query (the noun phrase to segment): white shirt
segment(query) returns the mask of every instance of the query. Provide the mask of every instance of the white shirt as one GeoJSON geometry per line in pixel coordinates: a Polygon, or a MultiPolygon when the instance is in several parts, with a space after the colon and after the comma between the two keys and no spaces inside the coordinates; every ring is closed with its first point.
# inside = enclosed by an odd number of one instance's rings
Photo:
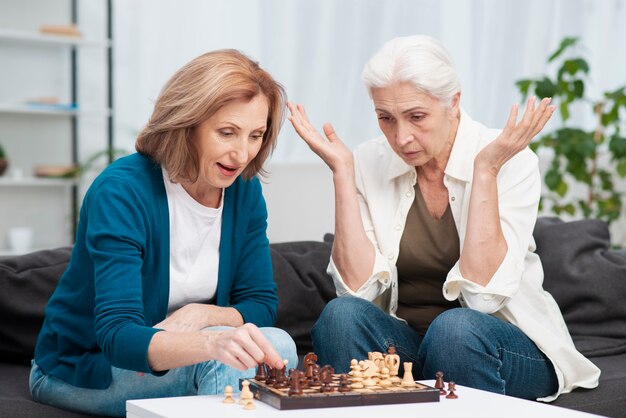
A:
{"type": "Polygon", "coordinates": [[[171,183],[165,169],[163,169],[163,176],[168,202],[170,225],[170,287],[168,309],[169,315],[175,310],[187,304],[195,302],[205,303],[211,300],[215,295],[218,281],[219,251],[222,218],[223,196],[218,208],[212,208],[204,206],[191,197],[179,183],[171,183]]]}
{"type": "MultiPolygon", "coordinates": [[[[516,155],[503,166],[497,178],[501,225],[508,247],[508,252],[487,286],[482,286],[466,279],[461,274],[458,261],[449,272],[442,289],[444,297],[449,300],[458,299],[462,306],[499,317],[519,327],[553,363],[559,382],[559,392],[539,400],[552,401],[561,393],[567,393],[577,387],[592,388],[598,385],[600,370],[576,350],[558,306],[552,296],[542,288],[543,271],[532,233],[536,221],[541,182],[536,155],[527,148],[516,155]]],[[[385,137],[381,136],[358,146],[354,153],[357,191],[361,215],[366,234],[376,249],[375,261],[371,277],[355,293],[345,284],[331,257],[328,272],[333,278],[338,296],[351,295],[373,301],[395,316],[398,302],[398,284],[396,263],[407,216],[414,199],[415,169],[404,162],[390,147],[385,137]]],[[[496,137],[501,131],[486,128],[462,112],[458,130],[448,163],[445,170],[444,184],[448,191],[450,204],[462,249],[465,237],[472,183],[474,159],[480,150],[496,137]]]]}

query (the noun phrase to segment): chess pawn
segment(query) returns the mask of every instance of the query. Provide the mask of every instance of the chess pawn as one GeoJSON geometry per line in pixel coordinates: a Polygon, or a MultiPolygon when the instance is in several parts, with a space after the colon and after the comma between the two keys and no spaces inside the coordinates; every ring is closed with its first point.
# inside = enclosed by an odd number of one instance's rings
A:
{"type": "Polygon", "coordinates": [[[380,378],[381,379],[378,384],[379,386],[386,387],[390,386],[394,383],[389,379],[390,375],[389,374],[389,370],[387,367],[383,367],[381,371],[380,378]]]}
{"type": "Polygon", "coordinates": [[[455,393],[455,382],[451,381],[448,384],[448,393],[446,396],[447,399],[457,399],[458,397],[455,393]]]}
{"type": "Polygon", "coordinates": [[[351,371],[347,374],[351,376],[352,376],[354,371],[356,367],[359,367],[358,362],[356,359],[352,359],[351,362],[350,367],[351,371]]]}
{"type": "Polygon", "coordinates": [[[363,382],[362,384],[363,379],[361,371],[357,369],[358,370],[355,370],[353,375],[352,378],[352,383],[350,386],[355,389],[361,389],[364,387],[363,382]]]}
{"type": "Polygon", "coordinates": [[[228,385],[227,385],[224,390],[225,398],[223,401],[223,403],[230,404],[235,403],[235,400],[233,398],[233,390],[232,386],[228,385]]]}
{"type": "Polygon", "coordinates": [[[445,389],[444,377],[444,373],[440,371],[439,371],[435,373],[436,379],[436,381],[434,387],[434,388],[439,389],[440,396],[446,395],[447,393],[445,389]]]}
{"type": "Polygon", "coordinates": [[[403,363],[404,367],[404,374],[402,379],[400,385],[404,387],[412,387],[416,386],[416,384],[412,374],[412,362],[405,362],[403,363]]]}
{"type": "Polygon", "coordinates": [[[399,379],[398,374],[400,363],[400,357],[396,353],[394,346],[390,346],[388,350],[388,354],[384,357],[385,366],[389,369],[390,375],[390,380],[395,383],[400,382],[400,377],[399,379]]]}
{"type": "Polygon", "coordinates": [[[261,362],[262,363],[258,363],[256,375],[255,375],[254,379],[258,381],[266,381],[268,376],[267,375],[266,367],[265,363],[261,362]]]}
{"type": "Polygon", "coordinates": [[[252,400],[254,396],[252,392],[249,387],[250,383],[249,381],[245,380],[243,381],[242,382],[242,387],[240,397],[240,404],[245,406],[246,405],[248,400],[252,400]]]}
{"type": "Polygon", "coordinates": [[[347,374],[341,374],[340,377],[340,381],[338,391],[341,393],[350,392],[351,390],[347,374]]]}

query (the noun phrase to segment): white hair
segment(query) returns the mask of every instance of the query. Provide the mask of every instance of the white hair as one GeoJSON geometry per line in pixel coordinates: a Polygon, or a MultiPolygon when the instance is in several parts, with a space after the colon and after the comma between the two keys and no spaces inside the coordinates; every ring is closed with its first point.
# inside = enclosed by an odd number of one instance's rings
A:
{"type": "Polygon", "coordinates": [[[436,98],[445,106],[449,106],[453,97],[461,88],[459,77],[453,65],[451,57],[441,43],[435,39],[424,35],[415,35],[404,37],[397,37],[387,42],[367,63],[362,73],[362,79],[366,86],[371,97],[372,88],[384,88],[395,82],[409,82],[419,89],[436,98]]]}

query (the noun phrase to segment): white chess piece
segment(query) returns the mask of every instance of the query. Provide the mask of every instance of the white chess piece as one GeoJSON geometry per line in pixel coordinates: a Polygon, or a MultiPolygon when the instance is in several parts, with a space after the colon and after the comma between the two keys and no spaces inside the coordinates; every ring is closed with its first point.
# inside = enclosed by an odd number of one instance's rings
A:
{"type": "Polygon", "coordinates": [[[401,386],[406,387],[415,387],[416,385],[415,381],[412,374],[412,362],[405,362],[403,363],[404,367],[404,375],[400,384],[401,386]]]}
{"type": "Polygon", "coordinates": [[[227,385],[224,390],[225,398],[223,401],[223,403],[230,404],[235,403],[235,400],[233,398],[233,390],[232,386],[228,385],[227,385]]]}
{"type": "Polygon", "coordinates": [[[249,381],[245,380],[242,383],[242,387],[240,397],[240,404],[243,405],[247,405],[247,401],[253,399],[254,396],[252,392],[249,387],[250,383],[249,381]]]}

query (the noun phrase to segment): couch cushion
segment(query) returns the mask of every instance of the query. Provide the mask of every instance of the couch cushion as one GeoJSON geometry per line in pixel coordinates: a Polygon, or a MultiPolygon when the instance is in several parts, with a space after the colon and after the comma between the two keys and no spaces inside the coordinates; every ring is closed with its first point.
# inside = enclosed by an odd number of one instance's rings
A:
{"type": "Polygon", "coordinates": [[[69,260],[71,249],[67,247],[50,250],[36,252],[17,257],[5,258],[0,261],[0,360],[29,364],[33,356],[35,343],[44,318],[44,308],[69,260]]]}
{"type": "Polygon", "coordinates": [[[591,357],[590,360],[596,364],[602,371],[600,384],[597,388],[590,390],[580,388],[571,393],[562,395],[552,403],[554,405],[601,415],[609,417],[625,417],[626,395],[624,388],[626,385],[626,353],[621,355],[600,357],[591,357]]]}
{"type": "Polygon", "coordinates": [[[565,223],[557,218],[539,218],[534,233],[538,253],[541,259],[545,273],[544,288],[552,294],[561,309],[566,323],[578,350],[586,356],[606,356],[626,353],[626,256],[626,252],[610,249],[610,237],[607,224],[597,220],[584,220],[565,223]]]}
{"type": "Polygon", "coordinates": [[[80,418],[95,417],[92,415],[71,412],[38,403],[32,400],[29,391],[28,383],[30,367],[23,365],[4,363],[0,362],[0,397],[0,418],[21,418],[34,417],[57,418],[80,418]]]}
{"type": "Polygon", "coordinates": [[[336,297],[334,285],[331,278],[325,272],[330,258],[331,242],[289,242],[291,243],[270,244],[275,280],[277,284],[279,303],[276,327],[282,328],[290,334],[296,343],[300,355],[313,350],[310,334],[311,329],[328,301],[336,297]]]}

